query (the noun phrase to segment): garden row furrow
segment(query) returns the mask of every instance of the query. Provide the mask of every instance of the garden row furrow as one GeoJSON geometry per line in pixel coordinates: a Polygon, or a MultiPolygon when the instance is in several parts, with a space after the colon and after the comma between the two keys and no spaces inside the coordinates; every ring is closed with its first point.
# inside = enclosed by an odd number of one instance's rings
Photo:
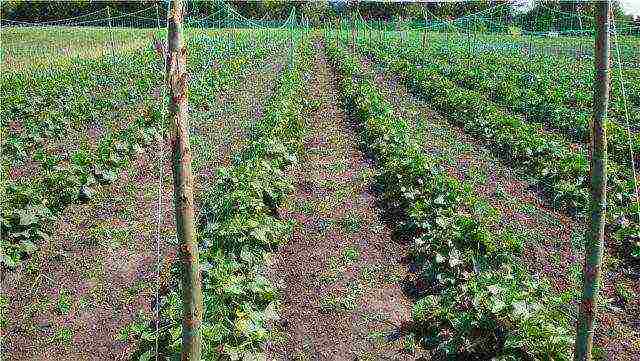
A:
{"type": "Polygon", "coordinates": [[[341,78],[340,84],[345,98],[355,116],[362,123],[361,134],[362,140],[374,155],[381,170],[379,178],[385,202],[403,214],[397,230],[411,238],[413,258],[418,262],[421,282],[428,283],[414,307],[413,314],[422,343],[450,356],[485,357],[552,357],[558,360],[566,360],[572,341],[569,324],[545,283],[533,280],[516,256],[521,250],[507,233],[492,234],[487,231],[495,221],[488,218],[474,206],[477,199],[467,185],[450,176],[422,150],[406,122],[397,116],[385,101],[373,82],[362,71],[358,60],[341,48],[329,44],[327,52],[341,78]]]}
{"type": "MultiPolygon", "coordinates": [[[[264,263],[268,253],[273,251],[290,236],[293,223],[279,218],[276,208],[293,188],[291,181],[283,173],[284,168],[296,161],[305,124],[302,116],[304,84],[309,68],[310,47],[308,39],[302,38],[296,46],[292,64],[283,70],[274,94],[265,109],[264,116],[254,124],[247,147],[235,156],[232,166],[220,168],[216,173],[216,183],[202,195],[200,216],[198,221],[200,256],[204,301],[204,316],[201,331],[203,339],[203,357],[214,359],[222,357],[241,359],[260,355],[265,342],[271,337],[267,324],[277,318],[278,291],[264,275],[264,263]]],[[[174,285],[165,297],[162,317],[169,320],[170,326],[163,336],[163,351],[167,356],[179,353],[181,328],[180,293],[178,285],[174,285]]],[[[153,344],[142,344],[143,354],[153,355],[153,344]]]]}
{"type": "MultiPolygon", "coordinates": [[[[586,151],[574,148],[560,136],[542,132],[540,126],[526,122],[520,117],[506,112],[479,92],[461,88],[432,68],[419,66],[415,61],[397,49],[386,47],[369,48],[369,53],[384,63],[406,81],[408,85],[427,98],[452,123],[463,128],[467,132],[491,144],[494,152],[516,165],[536,180],[540,186],[549,196],[555,206],[571,211],[586,212],[589,198],[588,160],[586,151]]],[[[622,240],[634,257],[640,257],[640,246],[637,235],[638,229],[634,201],[633,179],[628,169],[622,169],[615,164],[609,164],[609,185],[608,223],[613,239],[622,240]]]]}

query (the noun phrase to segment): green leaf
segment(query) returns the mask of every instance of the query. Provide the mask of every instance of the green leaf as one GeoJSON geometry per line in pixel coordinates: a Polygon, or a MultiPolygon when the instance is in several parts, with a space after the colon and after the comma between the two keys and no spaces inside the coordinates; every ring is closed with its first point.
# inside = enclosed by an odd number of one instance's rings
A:
{"type": "Polygon", "coordinates": [[[525,319],[529,318],[530,314],[529,312],[527,303],[524,301],[520,301],[513,303],[513,315],[519,318],[525,319]]]}
{"type": "Polygon", "coordinates": [[[449,223],[449,220],[445,217],[437,217],[435,221],[435,222],[438,226],[442,228],[446,228],[449,223]]]}
{"type": "Polygon", "coordinates": [[[37,246],[31,241],[27,240],[22,240],[20,243],[20,247],[19,247],[21,251],[27,253],[27,254],[31,254],[35,252],[37,250],[37,246]]]}
{"type": "Polygon", "coordinates": [[[17,261],[12,258],[11,256],[7,255],[0,255],[0,264],[4,264],[7,268],[14,270],[17,266],[17,261]]]}
{"type": "Polygon", "coordinates": [[[456,249],[454,249],[450,252],[449,257],[449,266],[453,268],[462,264],[463,264],[463,262],[461,258],[462,256],[461,252],[456,249]]]}
{"type": "Polygon", "coordinates": [[[492,313],[497,314],[499,313],[506,308],[506,305],[502,300],[498,299],[494,299],[494,301],[492,305],[491,304],[491,309],[492,313]]]}
{"type": "Polygon", "coordinates": [[[257,228],[252,231],[251,234],[254,237],[259,241],[262,243],[267,243],[267,238],[266,231],[263,229],[265,228],[257,228]]]}
{"type": "Polygon", "coordinates": [[[20,210],[18,211],[19,219],[19,224],[22,226],[26,226],[34,224],[37,224],[38,220],[38,217],[32,211],[28,210],[20,210]]]}
{"type": "Polygon", "coordinates": [[[153,351],[149,350],[144,353],[138,358],[138,361],[150,361],[152,356],[152,352],[153,351]]]}

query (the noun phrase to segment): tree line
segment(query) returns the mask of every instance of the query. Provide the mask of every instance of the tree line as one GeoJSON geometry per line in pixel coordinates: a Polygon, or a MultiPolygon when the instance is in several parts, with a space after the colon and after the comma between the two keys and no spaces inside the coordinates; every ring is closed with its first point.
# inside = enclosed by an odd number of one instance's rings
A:
{"type": "MultiPolygon", "coordinates": [[[[407,2],[342,0],[320,1],[285,1],[281,0],[217,1],[196,0],[187,2],[187,11],[189,16],[207,16],[230,7],[243,16],[250,19],[285,20],[293,10],[299,15],[309,20],[312,25],[318,25],[334,20],[340,16],[345,17],[357,11],[364,19],[388,21],[398,20],[417,21],[439,19],[451,19],[485,10],[496,5],[504,5],[507,11],[501,21],[521,24],[529,30],[537,30],[592,29],[595,3],[582,1],[534,0],[532,6],[524,6],[522,0],[482,0],[471,2],[407,2]]],[[[47,1],[6,0],[1,2],[0,11],[3,19],[31,22],[38,22],[72,18],[108,8],[119,13],[127,13],[141,10],[158,5],[160,9],[166,9],[167,1],[155,0],[123,1],[99,1],[93,0],[47,1]]],[[[618,1],[614,1],[612,8],[618,22],[634,23],[634,19],[624,14],[618,1]]],[[[104,18],[106,13],[101,12],[83,19],[88,20],[104,18]]],[[[640,18],[637,18],[634,25],[640,25],[640,18]]]]}

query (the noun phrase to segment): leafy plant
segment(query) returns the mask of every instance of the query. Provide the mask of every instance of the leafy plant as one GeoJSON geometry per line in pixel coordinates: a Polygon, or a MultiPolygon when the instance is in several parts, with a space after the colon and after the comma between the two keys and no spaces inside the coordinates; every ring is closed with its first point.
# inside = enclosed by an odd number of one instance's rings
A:
{"type": "MultiPolygon", "coordinates": [[[[360,69],[359,61],[340,47],[328,45],[326,51],[341,77],[340,83],[346,102],[362,125],[361,136],[381,167],[379,179],[384,199],[391,209],[402,210],[402,218],[397,230],[412,240],[412,256],[419,266],[421,287],[416,287],[414,294],[419,299],[412,311],[420,342],[427,347],[436,348],[452,357],[464,357],[472,354],[485,358],[507,359],[540,358],[566,359],[572,344],[571,329],[565,315],[559,311],[547,285],[531,276],[512,253],[522,250],[522,238],[511,232],[493,233],[500,229],[498,212],[472,194],[471,187],[450,176],[420,148],[404,120],[395,116],[368,76],[360,69]]],[[[496,108],[483,109],[476,98],[452,95],[447,88],[438,88],[423,78],[418,84],[444,96],[433,100],[460,112],[462,106],[467,107],[469,119],[477,112],[487,112],[487,118],[468,120],[465,126],[472,126],[487,137],[507,137],[514,133],[488,127],[493,115],[500,115],[496,108]]],[[[401,61],[391,63],[395,69],[405,69],[407,78],[420,77],[427,74],[401,61]]],[[[533,154],[540,145],[534,138],[517,152],[533,154]]],[[[504,118],[495,119],[512,125],[513,119],[504,118]]]]}
{"type": "MultiPolygon", "coordinates": [[[[198,234],[204,301],[204,319],[201,327],[203,339],[203,354],[205,358],[238,360],[260,357],[264,343],[273,335],[269,327],[278,317],[279,296],[277,290],[263,274],[266,254],[288,239],[294,223],[279,218],[277,208],[293,189],[292,182],[282,171],[285,167],[297,161],[297,154],[301,147],[301,139],[304,128],[302,111],[304,76],[309,70],[310,47],[307,39],[302,39],[296,48],[298,55],[291,66],[284,70],[274,94],[266,108],[263,116],[253,127],[249,144],[235,159],[232,165],[218,170],[215,185],[203,195],[202,208],[198,224],[198,234]]],[[[164,318],[171,321],[161,338],[166,355],[179,353],[182,316],[179,285],[175,285],[164,299],[162,313],[164,318]]],[[[152,356],[152,343],[144,343],[138,353],[142,357],[152,356]]],[[[177,264],[173,268],[173,279],[179,279],[180,270],[177,264]]]]}

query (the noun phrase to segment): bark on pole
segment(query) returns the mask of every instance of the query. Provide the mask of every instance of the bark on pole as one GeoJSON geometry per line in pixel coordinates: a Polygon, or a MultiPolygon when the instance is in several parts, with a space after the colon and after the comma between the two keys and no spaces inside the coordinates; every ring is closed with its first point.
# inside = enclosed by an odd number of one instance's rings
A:
{"type": "Polygon", "coordinates": [[[423,10],[423,15],[422,13],[424,20],[424,27],[422,33],[422,48],[424,49],[426,46],[426,33],[427,21],[426,16],[423,10]]]}
{"type": "Polygon", "coordinates": [[[200,361],[201,347],[201,334],[200,329],[203,311],[203,303],[198,256],[198,248],[194,230],[193,182],[191,166],[191,153],[189,139],[186,60],[186,49],[183,45],[183,31],[184,5],[182,0],[171,0],[167,21],[168,33],[168,50],[166,66],[167,78],[170,99],[169,108],[169,121],[172,127],[171,142],[173,161],[174,198],[177,235],[180,246],[179,255],[182,268],[182,301],[183,309],[181,361],[200,361]]]}
{"type": "Polygon", "coordinates": [[[351,27],[351,50],[352,54],[355,54],[356,28],[355,21],[352,15],[349,21],[349,23],[351,27]]]}
{"type": "Polygon", "coordinates": [[[604,232],[606,208],[606,197],[607,175],[606,171],[607,155],[607,144],[604,124],[606,120],[609,96],[609,30],[610,8],[608,1],[596,3],[596,25],[595,60],[596,74],[594,90],[594,112],[591,127],[591,139],[590,150],[591,158],[590,173],[591,179],[590,224],[586,235],[585,260],[583,271],[583,289],[577,324],[577,331],[574,361],[591,361],[594,328],[601,278],[601,269],[604,247],[604,232]]]}

